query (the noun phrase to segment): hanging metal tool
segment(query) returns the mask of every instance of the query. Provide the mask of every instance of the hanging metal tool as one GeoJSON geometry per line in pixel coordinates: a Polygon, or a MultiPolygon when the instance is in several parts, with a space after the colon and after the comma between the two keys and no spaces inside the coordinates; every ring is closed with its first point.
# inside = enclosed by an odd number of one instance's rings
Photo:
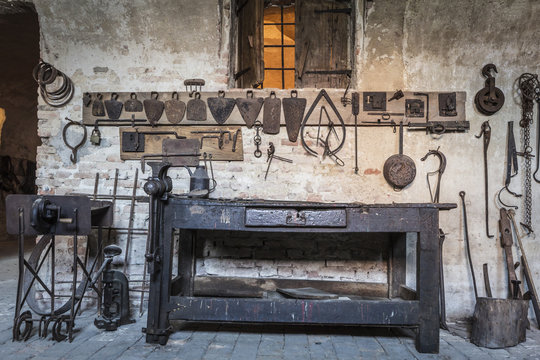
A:
{"type": "Polygon", "coordinates": [[[413,95],[416,96],[422,96],[426,97],[426,100],[425,104],[426,108],[426,112],[425,116],[426,122],[429,122],[429,95],[428,93],[418,92],[414,92],[413,95]]]}
{"type": "Polygon", "coordinates": [[[164,108],[165,113],[169,122],[173,124],[177,124],[181,122],[184,116],[186,109],[186,105],[183,101],[179,100],[179,95],[176,91],[171,94],[171,99],[165,101],[164,108]]]}
{"type": "Polygon", "coordinates": [[[137,94],[135,93],[131,93],[130,95],[130,99],[126,100],[124,104],[124,108],[126,112],[142,112],[143,110],[143,103],[139,100],[137,98],[137,94]]]}
{"type": "Polygon", "coordinates": [[[416,173],[416,167],[414,161],[408,156],[403,154],[403,122],[400,120],[399,131],[399,153],[393,155],[386,160],[383,167],[383,173],[384,177],[389,184],[393,186],[394,190],[398,191],[406,187],[415,179],[416,173]]]}
{"type": "Polygon", "coordinates": [[[464,240],[466,248],[467,256],[472,277],[475,296],[476,301],[478,298],[478,294],[473,264],[471,256],[469,235],[468,230],[467,215],[465,202],[465,198],[466,192],[462,191],[458,194],[461,198],[463,211],[464,227],[464,240]]]}
{"type": "Polygon", "coordinates": [[[162,101],[158,100],[159,95],[156,91],[151,93],[151,98],[143,101],[144,105],[144,110],[146,114],[149,123],[154,127],[161,117],[163,113],[165,105],[162,101]]]}
{"type": "Polygon", "coordinates": [[[66,117],[65,119],[69,121],[64,127],[62,133],[62,137],[65,144],[72,152],[70,159],[74,165],[77,161],[77,153],[80,148],[85,144],[87,136],[86,126],[83,125],[82,122],[76,122],[66,117]],[[68,142],[67,137],[67,130],[72,126],[82,127],[83,131],[83,135],[81,139],[77,144],[73,145],[68,142]]]}
{"type": "Polygon", "coordinates": [[[508,137],[506,151],[506,164],[505,185],[499,191],[497,195],[498,201],[502,206],[516,209],[519,207],[511,205],[508,205],[502,201],[501,197],[501,193],[504,189],[509,193],[515,197],[521,197],[523,194],[518,194],[510,190],[509,187],[512,178],[518,174],[518,168],[517,153],[514,135],[513,128],[513,121],[509,121],[508,124],[508,131],[507,129],[508,137]]]}
{"type": "Polygon", "coordinates": [[[260,134],[260,131],[262,127],[262,123],[258,120],[256,120],[254,124],[255,126],[256,134],[254,137],[254,143],[256,147],[256,149],[254,152],[254,156],[259,159],[262,155],[262,153],[260,149],[260,146],[262,142],[260,134]]]}
{"type": "Polygon", "coordinates": [[[119,119],[122,112],[123,106],[124,105],[122,102],[118,101],[118,95],[117,93],[113,93],[112,92],[110,100],[105,100],[105,108],[106,108],[109,119],[114,120],[115,120],[119,119]]]}
{"type": "Polygon", "coordinates": [[[481,131],[479,135],[475,135],[476,138],[480,138],[483,137],[483,145],[484,167],[485,193],[485,218],[486,234],[488,238],[494,238],[489,232],[489,198],[488,183],[489,185],[488,176],[488,159],[487,154],[491,136],[491,128],[488,121],[484,121],[481,127],[481,131]]]}
{"type": "Polygon", "coordinates": [[[388,102],[390,102],[394,100],[398,100],[404,97],[404,94],[402,90],[396,90],[396,91],[392,96],[392,97],[388,99],[388,102]]]}
{"type": "Polygon", "coordinates": [[[289,141],[296,142],[298,137],[298,133],[300,129],[304,114],[307,102],[306,98],[298,98],[297,90],[291,90],[291,98],[285,98],[282,100],[284,117],[289,141]]]}
{"type": "Polygon", "coordinates": [[[444,280],[443,257],[443,245],[445,238],[445,234],[442,229],[439,228],[439,269],[440,285],[439,289],[440,311],[440,328],[445,330],[449,330],[446,322],[446,313],[445,290],[444,280]]]}
{"type": "Polygon", "coordinates": [[[275,92],[271,91],[270,95],[264,99],[263,122],[263,132],[267,134],[278,134],[280,130],[281,104],[281,99],[277,98],[275,92]]]}
{"type": "Polygon", "coordinates": [[[313,111],[316,107],[321,99],[324,98],[328,103],[338,119],[342,130],[342,135],[341,140],[337,147],[331,149],[326,141],[325,150],[325,154],[331,157],[335,156],[341,149],[345,143],[346,133],[346,129],[345,124],[341,116],[336,107],[327,93],[323,88],[313,102],[311,106],[303,120],[300,132],[302,147],[311,155],[316,156],[320,155],[318,153],[309,147],[305,140],[304,132],[307,122],[313,111]]]}
{"type": "Polygon", "coordinates": [[[537,103],[537,124],[536,145],[536,168],[533,174],[533,178],[535,182],[540,183],[540,179],[538,177],[537,179],[537,174],[540,169],[540,85],[537,90],[535,98],[537,103]]]}
{"type": "Polygon", "coordinates": [[[208,106],[212,115],[217,123],[221,125],[225,123],[229,117],[233,110],[236,103],[235,99],[231,98],[225,98],[225,91],[219,89],[217,97],[211,97],[207,98],[208,106]]]}
{"type": "Polygon", "coordinates": [[[248,128],[252,128],[259,114],[265,100],[261,97],[253,98],[253,90],[248,90],[246,94],[246,98],[236,98],[236,105],[245,123],[248,128]]]}
{"type": "Polygon", "coordinates": [[[193,96],[193,98],[188,101],[186,111],[187,112],[186,116],[187,120],[196,121],[205,121],[207,118],[206,103],[200,99],[201,95],[200,92],[190,93],[190,97],[193,96]]]}
{"type": "Polygon", "coordinates": [[[521,255],[521,261],[523,265],[523,272],[530,296],[538,326],[540,327],[540,311],[539,298],[535,286],[530,268],[525,254],[525,250],[519,233],[519,229],[516,224],[514,216],[515,214],[513,210],[508,210],[507,214],[512,223],[513,229],[516,235],[517,241],[520,249],[521,255]]]}
{"type": "Polygon", "coordinates": [[[499,88],[495,87],[495,78],[491,75],[491,71],[497,72],[497,67],[493,64],[486,64],[482,70],[482,75],[486,78],[484,87],[476,93],[474,102],[479,112],[485,115],[490,116],[499,111],[504,104],[505,98],[503,92],[499,88]]]}
{"type": "Polygon", "coordinates": [[[355,122],[354,127],[355,125],[355,166],[354,170],[355,174],[358,174],[358,169],[359,171],[358,164],[358,120],[357,118],[359,114],[359,93],[357,92],[353,92],[352,95],[352,112],[354,116],[355,122]]]}
{"type": "Polygon", "coordinates": [[[105,108],[102,100],[103,98],[102,94],[98,93],[95,100],[93,100],[92,107],[92,115],[95,116],[105,116],[105,108]]]}
{"type": "Polygon", "coordinates": [[[427,172],[426,177],[430,194],[431,201],[434,203],[439,203],[440,193],[440,187],[441,179],[446,167],[446,158],[444,154],[438,150],[429,150],[427,154],[419,160],[425,161],[428,156],[432,155],[436,156],[439,160],[439,166],[437,170],[429,172],[427,172]],[[435,188],[435,191],[432,192],[432,188],[430,182],[430,176],[434,176],[432,175],[437,175],[437,180],[435,188]]]}
{"type": "MultiPolygon", "coordinates": [[[[500,212],[499,226],[501,245],[504,250],[505,254],[505,258],[507,266],[508,272],[508,286],[509,298],[513,298],[515,283],[517,281],[517,277],[515,272],[513,256],[512,251],[513,242],[513,238],[511,224],[508,214],[507,210],[501,207],[500,212]]],[[[518,292],[517,296],[521,299],[521,292],[518,287],[517,293],[518,292]]]]}
{"type": "Polygon", "coordinates": [[[277,160],[289,163],[293,163],[293,161],[289,159],[288,159],[278,156],[275,155],[275,148],[273,143],[269,141],[269,146],[267,150],[267,156],[268,154],[267,161],[268,165],[265,174],[264,180],[266,181],[270,166],[274,158],[277,160]]]}

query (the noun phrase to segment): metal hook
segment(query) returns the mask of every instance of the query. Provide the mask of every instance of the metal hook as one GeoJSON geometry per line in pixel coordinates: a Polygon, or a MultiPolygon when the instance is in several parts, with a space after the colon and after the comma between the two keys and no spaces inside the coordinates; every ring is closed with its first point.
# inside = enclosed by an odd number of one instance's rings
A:
{"type": "Polygon", "coordinates": [[[65,119],[69,121],[64,127],[62,134],[63,140],[65,144],[72,152],[70,159],[74,165],[77,161],[77,151],[83,146],[86,141],[87,133],[86,126],[80,122],[76,122],[66,117],[65,119]],[[67,131],[70,126],[79,126],[83,128],[83,135],[80,142],[73,146],[67,142],[67,131]]]}
{"type": "Polygon", "coordinates": [[[429,150],[425,156],[419,160],[424,161],[428,158],[427,157],[431,155],[436,156],[439,160],[439,166],[437,170],[429,172],[427,172],[426,177],[430,194],[431,201],[438,204],[440,195],[440,185],[441,179],[446,167],[446,158],[444,154],[439,151],[440,146],[437,150],[429,150]],[[430,176],[438,174],[435,190],[433,195],[429,178],[430,176]]]}
{"type": "Polygon", "coordinates": [[[493,76],[491,73],[491,71],[498,73],[496,66],[493,64],[486,64],[482,69],[482,75],[487,78],[493,78],[493,76]]]}

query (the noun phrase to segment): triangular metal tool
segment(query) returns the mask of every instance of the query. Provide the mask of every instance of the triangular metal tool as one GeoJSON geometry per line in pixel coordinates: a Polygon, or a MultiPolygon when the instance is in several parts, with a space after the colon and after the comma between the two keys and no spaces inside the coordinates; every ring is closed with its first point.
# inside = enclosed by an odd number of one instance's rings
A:
{"type": "Polygon", "coordinates": [[[206,103],[200,99],[201,96],[199,92],[194,92],[194,98],[189,100],[187,103],[186,116],[187,120],[194,121],[205,121],[207,118],[206,103]]]}
{"type": "Polygon", "coordinates": [[[253,90],[248,90],[245,98],[236,98],[236,104],[239,111],[248,128],[252,128],[260,112],[264,102],[263,97],[253,98],[253,90]]]}
{"type": "Polygon", "coordinates": [[[130,95],[130,99],[126,100],[124,104],[124,108],[126,112],[142,112],[143,110],[143,103],[139,100],[137,98],[137,94],[135,93],[131,93],[130,95]]]}
{"type": "Polygon", "coordinates": [[[265,98],[264,102],[263,121],[263,132],[267,134],[278,134],[280,130],[281,104],[281,99],[277,98],[275,92],[271,90],[270,97],[265,98]]]}
{"type": "Polygon", "coordinates": [[[309,118],[313,111],[316,107],[319,102],[323,97],[328,103],[336,115],[340,123],[340,125],[343,129],[343,136],[340,143],[337,148],[331,151],[330,155],[335,155],[343,146],[345,142],[346,132],[345,125],[343,119],[329,96],[326,91],[322,89],[315,99],[304,118],[300,130],[301,142],[305,150],[311,155],[318,156],[318,153],[310,148],[307,144],[304,138],[304,128],[309,118]]]}
{"type": "Polygon", "coordinates": [[[209,97],[207,100],[208,106],[214,118],[218,124],[224,124],[230,115],[234,108],[235,104],[235,99],[231,98],[225,98],[225,92],[221,89],[218,93],[218,97],[209,97]]]}
{"type": "Polygon", "coordinates": [[[291,90],[291,98],[285,98],[282,100],[283,106],[283,110],[289,141],[293,142],[297,142],[298,135],[302,122],[307,102],[306,98],[298,98],[298,94],[296,90],[291,90]]]}
{"type": "Polygon", "coordinates": [[[171,99],[165,102],[165,111],[168,121],[173,124],[177,124],[180,123],[184,116],[186,109],[186,104],[182,101],[179,100],[179,94],[173,91],[171,99]]]}
{"type": "Polygon", "coordinates": [[[93,101],[92,106],[92,115],[95,116],[105,116],[105,110],[104,105],[102,99],[103,98],[102,94],[98,93],[96,97],[96,100],[93,101]]]}
{"type": "Polygon", "coordinates": [[[157,92],[151,92],[151,99],[144,100],[144,108],[148,121],[153,127],[160,119],[164,110],[164,102],[157,100],[159,95],[157,92]]]}
{"type": "Polygon", "coordinates": [[[116,93],[112,93],[111,95],[111,99],[105,101],[105,108],[106,108],[109,119],[114,120],[115,120],[119,119],[122,112],[123,107],[123,103],[117,100],[118,98],[118,94],[116,93]]]}

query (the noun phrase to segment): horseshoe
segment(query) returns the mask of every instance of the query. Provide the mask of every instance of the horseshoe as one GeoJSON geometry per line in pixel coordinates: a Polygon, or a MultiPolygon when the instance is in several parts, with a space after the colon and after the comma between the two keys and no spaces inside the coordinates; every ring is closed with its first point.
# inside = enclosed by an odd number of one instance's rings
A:
{"type": "Polygon", "coordinates": [[[62,134],[63,140],[65,144],[72,152],[70,159],[74,165],[77,161],[77,151],[83,146],[86,141],[87,133],[86,126],[80,122],[76,122],[66,117],[65,119],[70,121],[64,126],[62,134]],[[78,126],[83,128],[83,136],[78,144],[73,146],[68,142],[67,137],[67,131],[70,126],[78,126]]]}

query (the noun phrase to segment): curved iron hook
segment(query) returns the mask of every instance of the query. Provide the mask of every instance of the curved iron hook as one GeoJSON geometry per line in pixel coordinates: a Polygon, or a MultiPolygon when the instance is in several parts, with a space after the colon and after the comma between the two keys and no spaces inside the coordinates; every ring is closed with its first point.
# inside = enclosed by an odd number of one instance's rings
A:
{"type": "Polygon", "coordinates": [[[491,73],[492,69],[495,73],[498,73],[497,69],[495,65],[490,63],[491,64],[486,64],[482,69],[482,75],[487,78],[493,77],[491,73]]]}
{"type": "Polygon", "coordinates": [[[62,134],[63,140],[65,144],[72,152],[70,159],[74,165],[77,161],[77,152],[84,144],[86,142],[87,134],[86,126],[79,122],[74,121],[66,117],[65,119],[69,121],[64,127],[62,134]],[[67,142],[67,131],[70,126],[79,126],[83,128],[83,136],[78,144],[73,146],[67,142]]]}
{"type": "Polygon", "coordinates": [[[428,188],[430,192],[431,201],[434,203],[438,203],[440,194],[440,185],[442,174],[444,173],[446,166],[446,158],[444,154],[437,149],[438,150],[429,150],[425,156],[419,160],[424,161],[428,158],[427,157],[431,155],[436,156],[439,160],[439,165],[438,169],[427,173],[426,178],[428,184],[428,188]],[[429,177],[438,174],[437,182],[435,190],[435,195],[433,195],[430,182],[429,177]]]}

